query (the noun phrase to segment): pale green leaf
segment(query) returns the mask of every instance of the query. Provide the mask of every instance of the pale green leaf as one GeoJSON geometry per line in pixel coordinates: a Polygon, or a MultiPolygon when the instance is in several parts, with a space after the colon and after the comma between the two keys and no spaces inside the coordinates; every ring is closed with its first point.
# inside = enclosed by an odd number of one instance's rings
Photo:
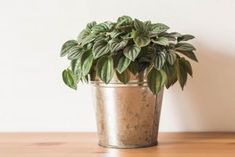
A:
{"type": "Polygon", "coordinates": [[[144,34],[137,31],[133,31],[132,34],[133,39],[135,43],[138,47],[142,47],[147,46],[150,42],[150,38],[148,34],[144,34]]]}
{"type": "Polygon", "coordinates": [[[169,43],[168,38],[164,37],[160,37],[158,38],[156,39],[158,40],[152,40],[154,39],[151,40],[152,42],[160,45],[165,46],[169,45],[169,43]]]}
{"type": "Polygon", "coordinates": [[[103,57],[98,60],[97,67],[97,73],[101,80],[107,84],[110,82],[113,76],[114,68],[113,59],[110,57],[107,56],[103,57]]]}
{"type": "Polygon", "coordinates": [[[62,76],[64,83],[71,88],[76,90],[77,88],[77,83],[75,79],[75,77],[71,70],[69,69],[67,69],[63,71],[62,76]]]}
{"type": "Polygon", "coordinates": [[[127,45],[128,41],[128,40],[113,39],[109,42],[110,46],[110,51],[113,52],[118,51],[122,49],[127,45]]]}
{"type": "Polygon", "coordinates": [[[154,63],[154,67],[159,70],[162,68],[165,62],[165,53],[163,52],[158,52],[156,56],[155,55],[154,63]]]}
{"type": "Polygon", "coordinates": [[[168,30],[170,28],[166,25],[161,23],[155,23],[157,24],[152,24],[152,33],[159,34],[168,30]]]}
{"type": "Polygon", "coordinates": [[[92,50],[93,55],[94,59],[96,59],[108,53],[109,53],[110,49],[109,51],[109,45],[107,41],[105,40],[100,40],[96,42],[95,43],[92,50]]]}
{"type": "Polygon", "coordinates": [[[123,52],[126,57],[133,61],[135,60],[140,52],[141,48],[140,48],[135,45],[130,45],[126,47],[123,52]]]}
{"type": "Polygon", "coordinates": [[[66,55],[70,52],[71,48],[76,47],[78,44],[79,43],[75,40],[70,40],[66,42],[65,42],[62,47],[61,49],[60,56],[62,57],[66,55]]]}
{"type": "Polygon", "coordinates": [[[83,49],[76,47],[72,47],[69,52],[68,55],[68,59],[70,60],[79,59],[81,56],[83,52],[83,49]]]}
{"type": "Polygon", "coordinates": [[[170,65],[174,65],[176,58],[177,57],[175,51],[173,50],[169,50],[169,51],[166,56],[167,60],[170,65]]]}
{"type": "Polygon", "coordinates": [[[85,52],[82,56],[81,59],[82,73],[83,76],[87,75],[89,73],[93,63],[93,56],[91,52],[92,51],[87,51],[89,52],[85,52]]]}
{"type": "Polygon", "coordinates": [[[118,61],[118,63],[116,68],[119,73],[121,73],[126,70],[131,62],[131,60],[125,56],[121,56],[118,61]]]}

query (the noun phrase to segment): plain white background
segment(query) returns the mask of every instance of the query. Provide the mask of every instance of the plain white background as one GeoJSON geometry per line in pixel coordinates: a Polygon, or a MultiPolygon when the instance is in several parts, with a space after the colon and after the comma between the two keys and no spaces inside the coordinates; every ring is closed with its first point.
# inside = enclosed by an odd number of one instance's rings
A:
{"type": "Polygon", "coordinates": [[[145,20],[164,23],[170,26],[172,31],[194,34],[197,38],[193,42],[197,48],[199,63],[193,63],[194,73],[194,78],[189,80],[183,93],[178,85],[165,91],[160,126],[160,131],[235,131],[235,19],[235,0],[229,0],[109,0],[0,0],[0,113],[0,131],[96,131],[94,112],[90,88],[85,85],[80,85],[78,91],[73,91],[64,85],[61,78],[61,71],[69,64],[67,60],[58,56],[61,46],[66,40],[76,38],[81,29],[89,22],[95,20],[99,22],[110,20],[116,20],[118,16],[127,15],[145,20]]]}

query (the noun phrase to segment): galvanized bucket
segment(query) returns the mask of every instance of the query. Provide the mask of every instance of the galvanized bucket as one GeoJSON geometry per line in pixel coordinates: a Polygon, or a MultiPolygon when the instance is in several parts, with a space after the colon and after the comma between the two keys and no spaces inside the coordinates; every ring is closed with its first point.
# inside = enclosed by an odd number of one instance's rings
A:
{"type": "Polygon", "coordinates": [[[131,148],[146,147],[150,146],[157,145],[158,131],[159,121],[162,101],[163,93],[163,88],[157,96],[152,94],[152,92],[148,89],[146,81],[141,80],[140,77],[132,76],[131,81],[127,84],[123,84],[114,77],[114,78],[109,84],[105,84],[98,80],[90,82],[92,84],[96,110],[97,126],[99,142],[99,145],[106,147],[119,148],[131,148]]]}

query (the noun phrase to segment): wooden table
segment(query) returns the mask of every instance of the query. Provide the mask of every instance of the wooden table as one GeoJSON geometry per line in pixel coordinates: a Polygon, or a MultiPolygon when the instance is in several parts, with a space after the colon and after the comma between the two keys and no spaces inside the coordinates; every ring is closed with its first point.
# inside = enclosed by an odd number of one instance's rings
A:
{"type": "Polygon", "coordinates": [[[235,133],[160,133],[159,138],[159,145],[153,147],[137,149],[112,149],[104,148],[97,146],[97,138],[95,133],[0,133],[0,157],[235,157],[235,133]]]}

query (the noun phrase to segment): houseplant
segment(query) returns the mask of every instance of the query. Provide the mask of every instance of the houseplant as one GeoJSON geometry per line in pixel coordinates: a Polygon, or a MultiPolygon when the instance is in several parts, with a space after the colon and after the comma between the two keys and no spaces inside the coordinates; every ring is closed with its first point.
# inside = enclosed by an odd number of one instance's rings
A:
{"type": "Polygon", "coordinates": [[[175,32],[167,32],[169,27],[161,23],[153,23],[150,21],[142,21],[126,16],[117,18],[117,22],[105,22],[97,24],[96,22],[88,23],[85,29],[83,29],[76,40],[70,40],[64,43],[60,52],[61,57],[67,56],[71,63],[69,67],[63,71],[62,75],[65,84],[73,89],[77,89],[77,85],[79,81],[92,84],[94,88],[98,131],[100,145],[109,147],[124,148],[144,147],[157,144],[157,140],[159,120],[163,90],[164,87],[168,88],[178,81],[183,90],[186,83],[188,75],[192,76],[192,68],[190,63],[186,58],[197,61],[194,51],[197,49],[187,41],[195,37],[187,34],[185,35],[175,32]]]}

